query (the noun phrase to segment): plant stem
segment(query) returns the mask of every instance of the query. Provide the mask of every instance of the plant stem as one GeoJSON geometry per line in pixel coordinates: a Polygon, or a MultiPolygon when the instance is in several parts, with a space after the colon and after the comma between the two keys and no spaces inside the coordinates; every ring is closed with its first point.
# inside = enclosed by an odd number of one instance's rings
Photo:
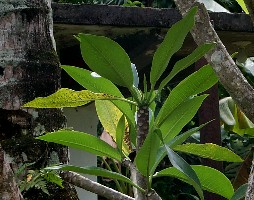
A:
{"type": "MultiPolygon", "coordinates": [[[[118,181],[119,180],[113,179],[113,181],[114,181],[119,192],[124,193],[124,192],[118,181]]],[[[104,158],[102,158],[103,162],[108,170],[113,171],[107,162],[104,158]]]]}
{"type": "MultiPolygon", "coordinates": [[[[124,192],[124,194],[127,194],[127,188],[123,181],[119,181],[120,184],[122,189],[124,192]]],[[[117,173],[122,174],[118,167],[114,161],[115,160],[111,159],[113,163],[114,168],[117,173]]]]}

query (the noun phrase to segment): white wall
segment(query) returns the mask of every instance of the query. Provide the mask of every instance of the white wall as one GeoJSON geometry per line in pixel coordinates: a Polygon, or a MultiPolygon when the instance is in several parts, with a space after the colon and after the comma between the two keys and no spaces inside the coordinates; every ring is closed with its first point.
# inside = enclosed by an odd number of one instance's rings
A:
{"type": "MultiPolygon", "coordinates": [[[[74,130],[80,131],[92,134],[96,136],[97,135],[97,131],[98,117],[97,117],[94,104],[89,104],[88,106],[84,106],[76,108],[64,108],[64,114],[66,115],[67,121],[67,126],[69,127],[73,127],[74,130]]],[[[70,148],[70,164],[80,166],[97,166],[97,160],[96,156],[93,155],[79,150],[70,148]]],[[[94,194],[82,189],[78,188],[76,188],[80,200],[97,200],[97,195],[94,194]]],[[[97,182],[97,178],[95,176],[85,175],[87,177],[97,182]]]]}

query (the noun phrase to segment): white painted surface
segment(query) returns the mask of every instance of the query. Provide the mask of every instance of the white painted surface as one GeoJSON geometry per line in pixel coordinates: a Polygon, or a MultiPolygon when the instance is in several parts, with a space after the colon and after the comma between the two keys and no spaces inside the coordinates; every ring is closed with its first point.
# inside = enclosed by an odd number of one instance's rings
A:
{"type": "MultiPolygon", "coordinates": [[[[96,137],[97,131],[98,117],[97,117],[94,104],[89,104],[88,106],[84,106],[76,108],[64,108],[64,113],[67,119],[67,126],[69,127],[73,127],[74,130],[80,131],[95,135],[96,137]]],[[[79,150],[70,148],[70,164],[72,165],[83,166],[96,166],[97,164],[97,160],[96,156],[93,155],[79,150]]],[[[78,195],[80,200],[97,200],[97,195],[82,189],[78,188],[76,188],[78,195]]],[[[85,175],[87,177],[93,180],[93,181],[97,181],[97,178],[95,176],[85,175]]]]}
{"type": "Polygon", "coordinates": [[[204,3],[204,4],[207,9],[208,10],[214,12],[225,12],[229,13],[229,11],[219,4],[213,0],[196,0],[202,3],[204,3]]]}

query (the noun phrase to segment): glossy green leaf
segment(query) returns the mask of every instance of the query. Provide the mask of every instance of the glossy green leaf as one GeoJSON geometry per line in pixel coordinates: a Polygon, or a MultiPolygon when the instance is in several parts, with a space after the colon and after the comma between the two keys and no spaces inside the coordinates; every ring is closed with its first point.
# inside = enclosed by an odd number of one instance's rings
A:
{"type": "Polygon", "coordinates": [[[190,99],[188,99],[177,106],[167,117],[164,121],[159,127],[161,129],[165,143],[167,143],[177,135],[179,134],[182,129],[186,124],[190,122],[190,120],[194,117],[201,105],[203,101],[207,96],[208,95],[200,95],[202,96],[197,96],[190,99]]]}
{"type": "Polygon", "coordinates": [[[45,169],[56,170],[71,171],[79,173],[92,175],[99,176],[112,179],[116,179],[122,181],[123,181],[133,186],[142,191],[145,191],[131,181],[130,179],[126,177],[121,174],[114,172],[101,168],[92,166],[90,167],[81,167],[69,165],[59,165],[55,166],[48,167],[45,169]]]}
{"type": "MultiPolygon", "coordinates": [[[[177,136],[167,143],[166,145],[170,147],[170,148],[174,148],[176,146],[181,144],[188,138],[193,134],[200,130],[202,128],[207,124],[210,122],[206,122],[208,123],[203,124],[198,127],[193,128],[177,136]]],[[[156,156],[156,160],[151,170],[153,174],[157,167],[161,161],[166,155],[166,150],[164,146],[161,146],[158,151],[156,156]]]]}
{"type": "Polygon", "coordinates": [[[86,133],[75,131],[61,130],[54,132],[48,133],[45,135],[37,137],[37,139],[43,140],[49,142],[53,142],[59,144],[65,145],[70,147],[82,150],[99,156],[104,156],[115,159],[119,161],[121,161],[121,153],[115,149],[105,142],[96,137],[86,133]]]}
{"type": "MultiPolygon", "coordinates": [[[[67,66],[63,65],[64,66],[61,66],[70,76],[82,86],[87,89],[93,92],[98,93],[104,93],[119,97],[123,97],[123,96],[117,87],[110,81],[109,80],[97,75],[93,72],[80,68],[71,66],[67,66]]],[[[129,104],[125,102],[119,101],[112,101],[113,104],[117,106],[122,113],[124,113],[129,123],[132,127],[135,127],[135,120],[129,104]]]]}
{"type": "Polygon", "coordinates": [[[189,143],[187,144],[179,145],[175,147],[174,146],[174,150],[182,152],[188,153],[202,157],[220,161],[235,162],[242,162],[243,160],[236,154],[230,150],[224,147],[222,147],[218,145],[210,143],[202,144],[189,143]]]}
{"type": "Polygon", "coordinates": [[[188,163],[181,157],[166,145],[164,145],[165,148],[167,152],[168,157],[172,165],[180,172],[184,174],[189,183],[194,187],[198,194],[201,199],[204,200],[203,192],[201,188],[201,184],[199,179],[196,173],[188,163]]]}
{"type": "MultiPolygon", "coordinates": [[[[123,141],[125,133],[125,118],[122,114],[122,116],[119,120],[116,128],[116,142],[117,146],[121,151],[123,148],[123,141]]],[[[126,152],[129,153],[131,152],[127,151],[130,149],[128,148],[126,152]]]]}
{"type": "Polygon", "coordinates": [[[152,87],[155,86],[156,83],[167,67],[169,61],[174,53],[178,51],[182,46],[183,42],[189,31],[190,31],[194,24],[194,17],[197,11],[197,7],[194,7],[194,8],[190,10],[186,16],[181,20],[173,25],[169,30],[166,35],[163,42],[161,43],[159,47],[155,53],[153,58],[151,71],[150,74],[150,80],[152,87]]]}
{"type": "Polygon", "coordinates": [[[30,102],[26,103],[23,107],[44,108],[56,108],[71,107],[75,107],[84,105],[90,102],[95,100],[120,99],[111,95],[100,93],[94,93],[87,90],[77,91],[72,90],[67,88],[62,88],[53,94],[46,97],[39,97],[30,102]]]}
{"type": "Polygon", "coordinates": [[[79,34],[80,42],[81,53],[84,60],[89,67],[94,71],[105,78],[109,79],[114,83],[124,87],[131,88],[133,84],[133,76],[130,59],[127,54],[119,44],[110,39],[103,36],[98,36],[87,34],[79,34]]]}
{"type": "MultiPolygon", "coordinates": [[[[228,199],[229,199],[233,196],[234,191],[233,187],[230,181],[224,174],[215,169],[206,166],[198,165],[191,165],[192,169],[194,170],[197,175],[199,179],[203,189],[222,196],[228,199]]],[[[172,167],[165,169],[155,174],[154,177],[169,176],[177,178],[191,185],[193,185],[192,184],[182,172],[173,167],[172,167]]]]}
{"type": "Polygon", "coordinates": [[[247,182],[246,184],[245,184],[241,186],[236,190],[234,194],[231,198],[230,200],[240,200],[244,198],[246,194],[248,186],[247,182]]]}
{"type": "Polygon", "coordinates": [[[123,97],[123,96],[118,88],[109,80],[100,76],[94,72],[81,68],[73,66],[62,65],[61,68],[65,71],[77,82],[86,89],[96,93],[104,93],[109,94],[114,96],[123,97]]]}
{"type": "Polygon", "coordinates": [[[246,14],[249,14],[248,10],[244,1],[245,0],[236,0],[246,14]]]}
{"type": "Polygon", "coordinates": [[[159,87],[159,91],[168,84],[169,81],[172,80],[173,77],[181,71],[185,69],[197,61],[208,52],[213,48],[215,47],[215,44],[213,43],[208,43],[201,45],[196,48],[191,54],[178,61],[177,61],[169,75],[162,81],[159,87]]]}
{"type": "Polygon", "coordinates": [[[155,132],[150,132],[144,142],[144,143],[138,152],[135,158],[135,162],[138,169],[144,176],[149,177],[149,175],[152,175],[152,168],[156,160],[156,155],[158,150],[160,146],[160,140],[155,132]]]}
{"type": "Polygon", "coordinates": [[[171,92],[161,109],[156,119],[156,124],[159,126],[166,120],[173,110],[174,110],[182,103],[187,99],[192,96],[200,93],[205,91],[214,85],[218,80],[218,79],[211,66],[207,65],[206,65],[180,82],[171,92]]]}

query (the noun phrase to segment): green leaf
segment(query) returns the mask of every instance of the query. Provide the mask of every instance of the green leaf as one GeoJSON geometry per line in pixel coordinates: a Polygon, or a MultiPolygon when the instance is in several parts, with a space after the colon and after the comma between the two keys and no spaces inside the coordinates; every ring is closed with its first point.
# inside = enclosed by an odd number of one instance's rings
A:
{"type": "Polygon", "coordinates": [[[183,173],[188,181],[194,187],[198,194],[201,199],[204,200],[203,192],[201,188],[201,184],[199,179],[196,173],[188,163],[181,157],[166,145],[163,146],[166,148],[166,149],[168,157],[171,163],[178,171],[183,173]]]}
{"type": "Polygon", "coordinates": [[[233,196],[232,196],[230,200],[240,200],[244,198],[246,194],[248,186],[247,182],[246,184],[241,185],[235,192],[233,196]]]}
{"type": "MultiPolygon", "coordinates": [[[[108,132],[110,136],[114,139],[115,142],[117,142],[117,126],[122,116],[123,116],[122,113],[112,102],[108,101],[104,101],[97,100],[95,103],[97,114],[100,121],[106,132],[108,132]]],[[[125,145],[124,143],[122,150],[119,146],[118,146],[121,151],[123,150],[126,155],[127,155],[131,152],[130,151],[128,147],[126,143],[125,145]]],[[[125,126],[123,127],[124,129],[122,130],[125,130],[125,126]]]]}
{"type": "Polygon", "coordinates": [[[173,54],[179,50],[182,46],[183,42],[189,31],[190,31],[194,24],[194,17],[197,11],[197,7],[193,7],[187,14],[184,18],[172,26],[167,33],[163,41],[155,53],[153,58],[151,71],[150,74],[150,80],[152,87],[153,88],[158,80],[165,70],[173,54]]]}
{"type": "Polygon", "coordinates": [[[36,138],[42,140],[49,142],[53,142],[59,144],[65,145],[70,147],[82,150],[99,156],[104,156],[115,159],[119,161],[121,161],[121,153],[115,149],[105,142],[96,137],[86,133],[75,131],[70,131],[60,130],[60,131],[48,133],[45,135],[36,138]]]}
{"type": "MultiPolygon", "coordinates": [[[[117,87],[110,81],[109,80],[99,76],[97,76],[92,72],[81,68],[70,66],[61,66],[70,76],[82,86],[87,89],[93,92],[98,93],[104,93],[119,97],[123,97],[123,96],[117,87]]],[[[133,127],[135,127],[135,120],[129,104],[125,102],[119,101],[115,100],[117,101],[112,101],[113,104],[117,106],[126,117],[129,123],[133,127]]]]}
{"type": "Polygon", "coordinates": [[[197,96],[193,98],[189,99],[188,99],[180,104],[171,112],[169,114],[162,124],[158,127],[161,129],[165,143],[167,143],[177,135],[179,134],[179,133],[186,124],[193,118],[200,107],[203,101],[207,96],[208,95],[200,95],[202,96],[197,96]]]}
{"type": "MultiPolygon", "coordinates": [[[[203,189],[222,196],[228,199],[229,199],[233,196],[234,191],[233,187],[230,181],[225,175],[217,170],[210,167],[199,165],[191,165],[192,169],[194,170],[197,175],[199,179],[203,189]]],[[[191,185],[193,185],[192,184],[182,172],[173,167],[172,167],[165,169],[155,174],[154,177],[169,176],[177,178],[191,185]]]]}
{"type": "Polygon", "coordinates": [[[234,132],[242,136],[245,134],[252,136],[254,135],[254,125],[239,108],[235,103],[231,97],[228,97],[221,99],[219,102],[220,115],[221,119],[224,124],[224,128],[225,130],[234,132]]]}
{"type": "Polygon", "coordinates": [[[196,48],[191,54],[178,61],[177,61],[169,75],[162,81],[160,85],[158,90],[160,91],[163,87],[165,87],[172,78],[181,71],[185,69],[194,63],[207,53],[209,51],[216,46],[215,45],[214,43],[207,43],[202,45],[201,45],[196,48]]]}
{"type": "Polygon", "coordinates": [[[243,11],[247,14],[249,14],[248,10],[244,1],[245,0],[236,0],[241,7],[243,11]]]}
{"type": "Polygon", "coordinates": [[[159,126],[166,120],[173,110],[174,110],[182,103],[191,96],[198,94],[205,91],[214,85],[218,80],[218,79],[210,65],[206,65],[186,78],[177,85],[171,92],[161,109],[156,119],[156,124],[159,126]]]}
{"type": "Polygon", "coordinates": [[[96,167],[90,166],[92,167],[81,167],[69,165],[58,165],[56,166],[48,167],[45,169],[56,170],[71,171],[79,173],[92,175],[99,176],[112,179],[116,179],[122,181],[123,181],[131,185],[144,192],[145,191],[130,180],[130,179],[126,177],[121,174],[107,170],[102,168],[96,167]]]}
{"type": "Polygon", "coordinates": [[[174,146],[174,150],[182,152],[188,153],[202,157],[220,161],[235,162],[242,162],[243,160],[236,154],[230,150],[224,147],[219,146],[215,144],[209,143],[203,144],[199,144],[189,143],[187,144],[179,145],[175,147],[174,146]]]}
{"type": "Polygon", "coordinates": [[[96,75],[96,73],[85,69],[73,66],[62,65],[61,68],[62,68],[77,82],[86,89],[96,93],[104,93],[119,97],[123,97],[123,96],[118,88],[109,80],[98,75],[96,75]]]}
{"type": "MultiPolygon", "coordinates": [[[[179,135],[174,138],[169,142],[166,145],[170,147],[170,148],[174,148],[176,146],[181,144],[188,138],[193,134],[200,130],[202,128],[207,124],[211,122],[206,122],[208,123],[203,124],[198,127],[193,128],[179,135]]],[[[151,170],[154,174],[154,172],[156,169],[156,168],[161,161],[166,155],[166,150],[163,145],[162,147],[160,147],[158,151],[156,156],[156,160],[151,170]]]]}
{"type": "MultiPolygon", "coordinates": [[[[117,147],[120,148],[118,149],[122,151],[122,148],[124,151],[123,146],[123,141],[125,133],[125,118],[122,114],[122,116],[119,120],[116,128],[116,141],[117,147]]],[[[127,147],[127,152],[130,153],[128,150],[130,149],[128,148],[127,147]]]]}
{"type": "Polygon", "coordinates": [[[232,98],[231,97],[227,97],[225,98],[224,98],[219,101],[219,105],[220,117],[223,122],[230,126],[235,125],[236,123],[235,119],[234,118],[234,114],[236,107],[235,109],[235,104],[232,98]]]}
{"type": "Polygon", "coordinates": [[[106,100],[114,99],[118,98],[107,94],[99,93],[94,93],[87,90],[77,91],[72,90],[67,88],[62,88],[53,94],[46,97],[39,97],[30,102],[26,103],[23,107],[44,108],[56,108],[71,107],[75,107],[84,105],[92,101],[97,100],[106,100]]]}
{"type": "Polygon", "coordinates": [[[100,75],[110,80],[116,84],[129,88],[131,88],[133,84],[133,76],[130,59],[127,54],[122,48],[119,44],[108,38],[102,36],[98,36],[87,34],[79,34],[80,42],[81,53],[84,60],[89,67],[100,75]]]}
{"type": "Polygon", "coordinates": [[[54,183],[55,184],[62,188],[64,188],[62,184],[63,181],[59,175],[51,171],[47,171],[44,175],[43,173],[43,179],[44,177],[47,181],[48,182],[54,183]]]}
{"type": "Polygon", "coordinates": [[[160,146],[160,140],[155,132],[149,132],[146,139],[145,139],[144,143],[138,152],[135,158],[135,162],[138,169],[140,173],[147,177],[148,177],[153,174],[152,168],[156,160],[156,155],[158,150],[160,146]]]}

